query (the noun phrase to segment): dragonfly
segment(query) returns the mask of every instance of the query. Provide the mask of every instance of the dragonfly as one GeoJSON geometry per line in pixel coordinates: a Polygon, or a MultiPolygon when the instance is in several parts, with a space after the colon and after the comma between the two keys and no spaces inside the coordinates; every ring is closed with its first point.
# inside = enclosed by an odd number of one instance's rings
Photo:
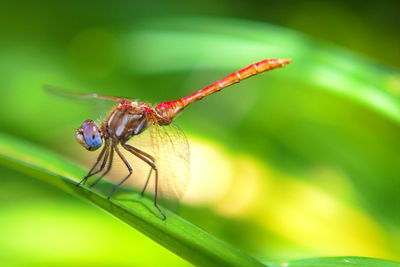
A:
{"type": "Polygon", "coordinates": [[[78,93],[79,97],[103,99],[117,102],[108,113],[104,121],[97,123],[92,119],[85,120],[76,132],[76,141],[89,151],[94,151],[103,146],[96,161],[87,174],[76,186],[84,185],[90,177],[103,172],[91,186],[95,186],[112,168],[114,153],[122,160],[129,173],[112,189],[106,200],[109,200],[117,189],[132,176],[133,168],[121,151],[120,147],[148,165],[150,170],[141,194],[144,194],[154,171],[154,205],[161,215],[164,221],[167,217],[158,205],[158,197],[160,181],[166,187],[167,191],[178,198],[182,196],[190,179],[189,168],[189,147],[188,142],[183,132],[173,121],[186,107],[202,99],[231,85],[257,74],[283,67],[291,62],[291,59],[265,59],[237,71],[186,97],[152,106],[148,103],[126,98],[106,95],[78,93]],[[132,137],[141,135],[146,131],[150,133],[153,154],[149,153],[127,143],[132,137]]]}

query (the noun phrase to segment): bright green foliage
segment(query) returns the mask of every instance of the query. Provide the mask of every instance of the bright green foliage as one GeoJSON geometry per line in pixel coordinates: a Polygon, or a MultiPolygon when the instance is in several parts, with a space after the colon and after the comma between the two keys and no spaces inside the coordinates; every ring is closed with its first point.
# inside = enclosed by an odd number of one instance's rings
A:
{"type": "MultiPolygon", "coordinates": [[[[398,10],[373,1],[356,4],[349,1],[276,2],[245,1],[246,8],[240,8],[228,1],[219,5],[213,0],[202,0],[196,8],[157,1],[150,7],[143,1],[114,4],[97,1],[95,7],[85,2],[28,2],[18,5],[4,2],[0,4],[1,37],[0,50],[0,262],[7,266],[91,266],[188,266],[187,261],[201,265],[257,265],[261,263],[279,266],[397,266],[399,264],[377,259],[400,260],[400,163],[400,79],[398,47],[398,10]],[[193,159],[192,179],[196,190],[188,192],[176,215],[163,206],[169,219],[162,221],[150,197],[140,197],[138,191],[122,187],[110,202],[104,199],[113,186],[104,180],[94,191],[74,185],[83,177],[97,155],[83,150],[74,140],[74,130],[86,119],[104,119],[109,104],[57,98],[43,92],[43,83],[79,91],[124,96],[155,104],[183,97],[253,62],[277,57],[294,59],[290,65],[246,80],[187,108],[176,120],[189,138],[193,159]]],[[[117,180],[125,170],[116,164],[112,173],[117,180]]]]}

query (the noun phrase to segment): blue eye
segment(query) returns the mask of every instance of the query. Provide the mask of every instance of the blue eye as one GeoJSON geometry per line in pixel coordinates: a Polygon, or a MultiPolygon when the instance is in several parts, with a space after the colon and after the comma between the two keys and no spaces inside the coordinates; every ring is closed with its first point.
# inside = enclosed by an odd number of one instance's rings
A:
{"type": "Polygon", "coordinates": [[[97,149],[102,146],[103,141],[101,132],[96,124],[93,120],[86,120],[77,131],[76,134],[76,138],[79,143],[89,151],[93,151],[97,149]]]}
{"type": "Polygon", "coordinates": [[[88,135],[84,133],[84,137],[86,141],[87,146],[92,149],[88,149],[90,150],[95,150],[102,146],[102,140],[100,134],[97,132],[93,134],[92,133],[88,133],[90,134],[88,135]]]}

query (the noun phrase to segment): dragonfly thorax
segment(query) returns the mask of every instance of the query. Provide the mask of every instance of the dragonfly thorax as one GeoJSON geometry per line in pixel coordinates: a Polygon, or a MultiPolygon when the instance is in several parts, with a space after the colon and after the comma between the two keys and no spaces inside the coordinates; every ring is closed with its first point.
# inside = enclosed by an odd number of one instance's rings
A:
{"type": "Polygon", "coordinates": [[[118,103],[109,113],[106,119],[105,123],[108,135],[114,140],[117,141],[125,142],[130,139],[133,135],[137,135],[144,131],[151,125],[149,117],[146,111],[150,109],[149,104],[143,103],[139,103],[135,101],[131,101],[123,100],[118,103]]]}

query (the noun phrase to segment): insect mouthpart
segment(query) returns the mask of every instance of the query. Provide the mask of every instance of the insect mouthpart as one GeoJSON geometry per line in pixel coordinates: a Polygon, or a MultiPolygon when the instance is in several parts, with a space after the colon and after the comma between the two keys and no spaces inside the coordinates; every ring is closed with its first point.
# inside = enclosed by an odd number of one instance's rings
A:
{"type": "Polygon", "coordinates": [[[96,150],[100,147],[101,147],[103,142],[102,137],[101,131],[99,129],[96,123],[92,120],[86,120],[86,121],[82,123],[81,127],[77,130],[76,135],[76,140],[86,149],[90,151],[92,151],[96,150]]]}

